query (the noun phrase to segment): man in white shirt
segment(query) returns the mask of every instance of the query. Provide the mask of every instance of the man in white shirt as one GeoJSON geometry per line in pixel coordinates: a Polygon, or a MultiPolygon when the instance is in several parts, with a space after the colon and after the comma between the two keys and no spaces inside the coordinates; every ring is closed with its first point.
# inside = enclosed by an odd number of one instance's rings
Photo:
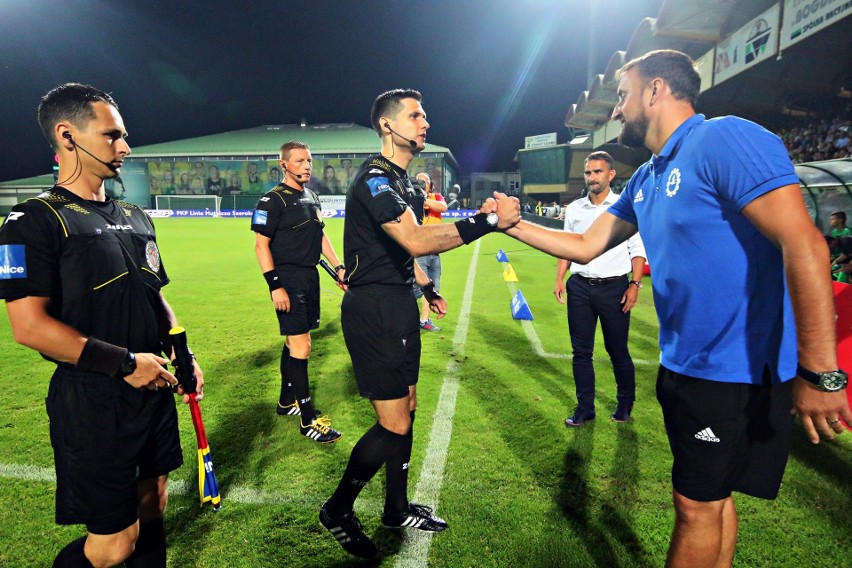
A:
{"type": "MultiPolygon", "coordinates": [[[[586,264],[573,263],[569,260],[559,259],[554,293],[558,302],[567,303],[569,330],[573,353],[573,366],[577,403],[573,415],[564,421],[567,427],[578,427],[595,417],[595,373],[592,359],[597,321],[600,320],[606,350],[610,357],[617,386],[617,406],[610,418],[615,422],[629,422],[635,396],[635,369],[628,348],[630,312],[638,297],[645,261],[645,251],[641,238],[638,233],[628,240],[586,264]],[[566,283],[565,275],[570,266],[571,276],[566,283]]],[[[584,177],[588,195],[567,205],[564,221],[564,231],[581,234],[620,197],[609,189],[616,174],[613,159],[607,152],[592,152],[585,160],[584,177]]]]}

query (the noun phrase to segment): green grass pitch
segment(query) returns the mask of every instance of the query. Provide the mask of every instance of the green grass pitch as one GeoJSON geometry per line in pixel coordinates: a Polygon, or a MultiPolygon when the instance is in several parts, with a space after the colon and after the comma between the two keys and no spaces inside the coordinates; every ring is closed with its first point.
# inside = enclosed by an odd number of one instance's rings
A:
{"type": "MultiPolygon", "coordinates": [[[[555,260],[501,235],[490,235],[475,244],[443,254],[442,292],[451,307],[440,332],[424,334],[409,495],[422,490],[451,528],[429,540],[396,534],[379,527],[385,476],[381,471],[356,504],[356,511],[380,550],[379,566],[413,565],[441,567],[662,566],[673,522],[669,479],[670,455],[654,390],[658,352],[651,286],[645,286],[633,314],[630,348],[637,365],[637,398],[633,424],[617,425],[607,419],[615,405],[615,386],[601,340],[597,344],[597,421],[572,431],[562,425],[574,405],[565,308],[553,299],[555,260]],[[526,325],[512,319],[509,306],[515,285],[522,290],[536,319],[526,325]],[[515,284],[506,283],[494,255],[503,248],[520,280],[515,284]],[[472,289],[466,294],[473,261],[472,289]],[[435,466],[424,475],[423,464],[435,466]]],[[[323,272],[322,326],[314,334],[310,370],[314,402],[344,435],[335,445],[321,446],[299,436],[295,418],[277,416],[274,411],[279,385],[278,362],[282,340],[254,254],[249,219],[158,219],[159,247],[172,282],[164,290],[187,334],[207,378],[203,411],[223,504],[218,514],[198,505],[196,451],[188,408],[179,408],[186,465],[172,474],[172,490],[166,521],[169,567],[318,567],[360,565],[343,551],[317,521],[317,509],[335,487],[354,443],[374,421],[373,409],[357,394],[339,323],[340,292],[323,272]]],[[[51,367],[35,353],[14,344],[5,316],[0,326],[0,567],[49,566],[58,549],[84,532],[82,527],[57,527],[53,521],[52,458],[44,403],[51,367]]],[[[737,495],[741,524],[736,566],[839,566],[852,558],[852,434],[812,447],[798,427],[780,498],[772,503],[737,495]]],[[[341,257],[343,220],[331,219],[325,228],[341,257]]]]}

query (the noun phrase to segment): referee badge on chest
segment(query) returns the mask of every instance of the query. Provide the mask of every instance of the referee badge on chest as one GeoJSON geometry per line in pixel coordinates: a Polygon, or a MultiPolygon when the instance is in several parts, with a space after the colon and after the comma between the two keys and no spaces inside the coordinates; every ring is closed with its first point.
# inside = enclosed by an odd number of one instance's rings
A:
{"type": "Polygon", "coordinates": [[[155,241],[149,240],[146,245],[145,254],[148,266],[152,271],[157,272],[160,270],[161,262],[159,251],[155,241]]]}

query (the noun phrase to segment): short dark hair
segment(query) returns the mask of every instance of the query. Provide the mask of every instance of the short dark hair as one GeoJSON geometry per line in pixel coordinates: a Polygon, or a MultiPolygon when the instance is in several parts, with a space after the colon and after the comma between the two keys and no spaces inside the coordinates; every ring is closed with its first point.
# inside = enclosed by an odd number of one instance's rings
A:
{"type": "Polygon", "coordinates": [[[841,221],[844,225],[845,225],[847,218],[847,214],[843,211],[838,211],[831,213],[830,216],[837,216],[841,221]]]}
{"type": "Polygon", "coordinates": [[[54,88],[43,96],[39,105],[37,114],[40,127],[44,135],[54,150],[58,149],[59,144],[53,131],[54,126],[59,122],[66,121],[81,129],[85,129],[89,121],[93,120],[96,116],[91,104],[97,102],[103,102],[109,104],[118,110],[118,106],[110,95],[89,85],[77,83],[65,83],[54,88]]]}
{"type": "Polygon", "coordinates": [[[620,77],[633,68],[637,68],[639,73],[644,79],[649,80],[659,77],[666,81],[676,99],[685,100],[695,108],[700,90],[701,78],[692,59],[684,53],[673,50],[656,50],[647,53],[626,63],[618,72],[620,77]]]}
{"type": "Polygon", "coordinates": [[[279,155],[281,159],[285,161],[289,159],[290,152],[295,149],[302,149],[310,151],[310,147],[306,143],[299,141],[292,140],[285,143],[280,147],[279,155]]]}
{"type": "Polygon", "coordinates": [[[591,160],[600,160],[605,161],[610,169],[614,169],[614,161],[612,157],[607,152],[603,151],[596,151],[591,153],[585,158],[584,163],[585,163],[591,160]]]}
{"type": "Polygon", "coordinates": [[[374,101],[371,111],[371,124],[373,128],[380,137],[382,136],[382,130],[378,120],[382,117],[394,115],[399,112],[402,105],[401,100],[408,98],[412,98],[418,101],[422,101],[422,96],[419,91],[412,89],[394,89],[380,94],[374,101]]]}

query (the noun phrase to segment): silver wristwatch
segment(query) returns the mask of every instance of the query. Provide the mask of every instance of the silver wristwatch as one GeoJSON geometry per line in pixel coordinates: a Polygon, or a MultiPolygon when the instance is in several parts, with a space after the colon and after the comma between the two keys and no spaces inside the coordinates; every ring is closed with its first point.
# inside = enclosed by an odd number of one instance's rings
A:
{"type": "Polygon", "coordinates": [[[820,372],[813,372],[799,365],[797,367],[797,375],[803,379],[813,384],[820,390],[827,392],[835,392],[840,391],[846,388],[848,381],[848,374],[840,369],[834,371],[820,372]]]}

